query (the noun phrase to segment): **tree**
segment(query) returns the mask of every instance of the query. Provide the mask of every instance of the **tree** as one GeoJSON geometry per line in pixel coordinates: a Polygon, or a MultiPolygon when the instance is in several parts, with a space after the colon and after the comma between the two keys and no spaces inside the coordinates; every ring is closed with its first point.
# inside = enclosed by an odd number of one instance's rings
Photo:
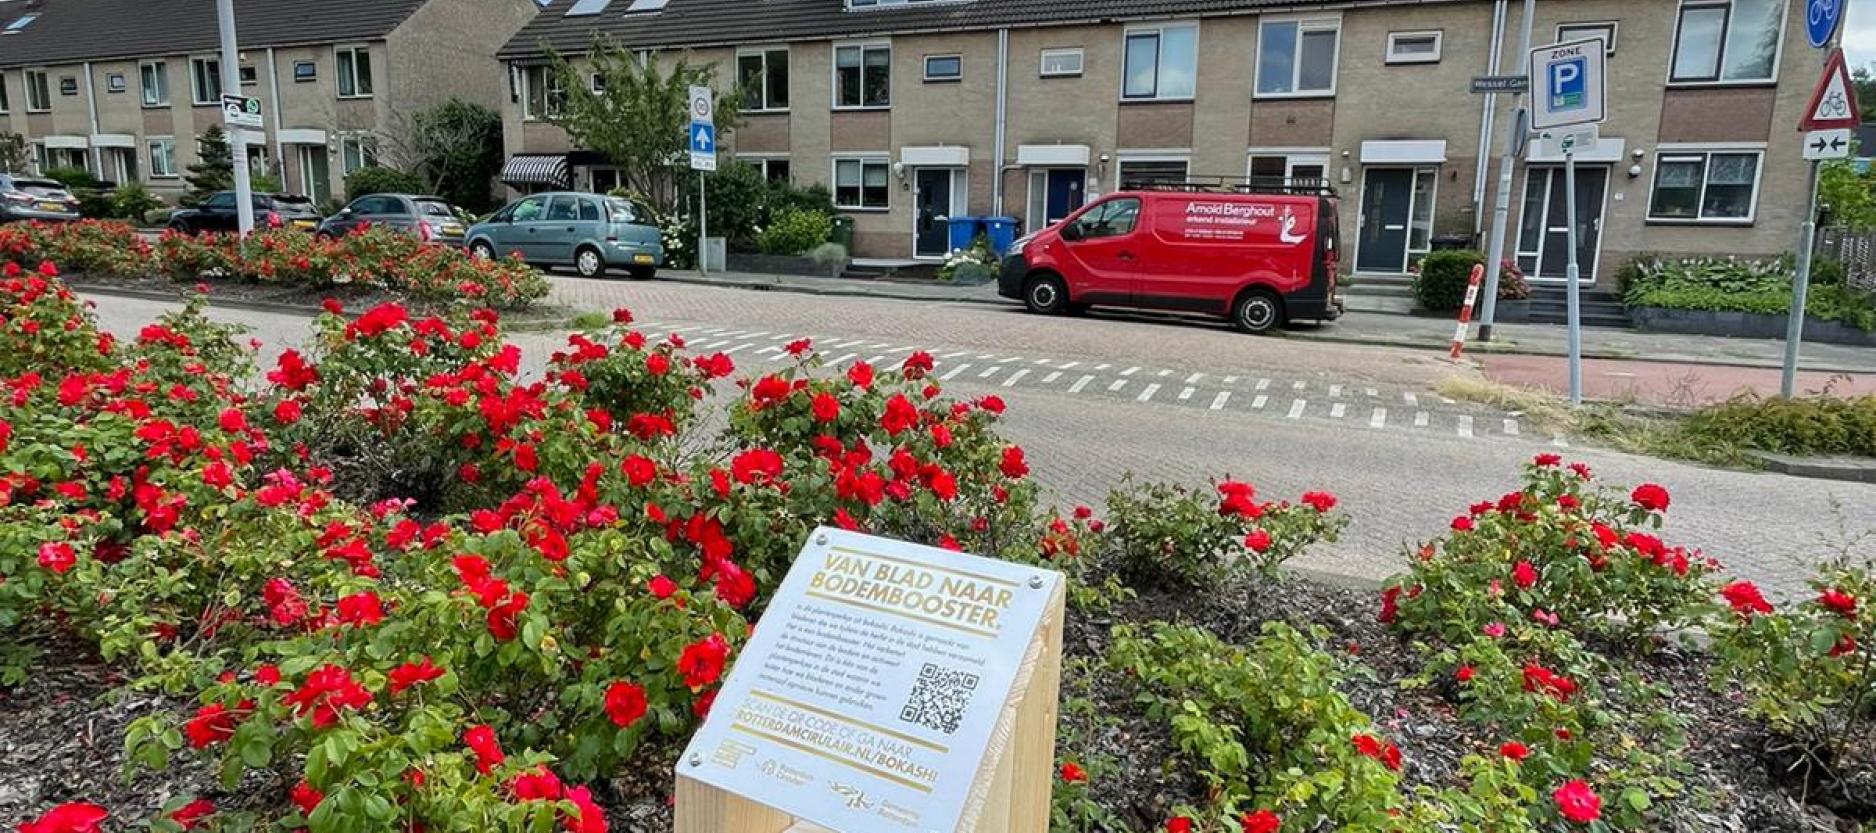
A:
{"type": "Polygon", "coordinates": [[[1821,164],[1819,170],[1818,196],[1822,216],[1820,220],[1822,225],[1856,231],[1866,231],[1876,227],[1876,175],[1868,171],[1859,171],[1856,164],[1848,160],[1832,160],[1821,164]]]}
{"type": "Polygon", "coordinates": [[[499,114],[483,106],[453,99],[419,113],[409,122],[407,140],[415,171],[424,179],[430,191],[475,213],[485,212],[492,207],[491,184],[501,167],[503,158],[502,124],[499,114]]]}
{"type": "Polygon", "coordinates": [[[1868,123],[1876,122],[1876,99],[1876,62],[1854,70],[1852,77],[1855,98],[1862,111],[1860,115],[1863,122],[1868,123]]]}
{"type": "Polygon", "coordinates": [[[234,180],[233,162],[227,135],[219,125],[211,125],[206,131],[197,137],[197,151],[198,161],[188,166],[184,178],[190,188],[180,199],[182,205],[192,207],[199,205],[215,193],[232,189],[234,180]]]}
{"type": "Polygon", "coordinates": [[[0,135],[0,172],[22,173],[30,169],[31,161],[26,142],[19,133],[0,135]]]}
{"type": "MultiPolygon", "coordinates": [[[[621,169],[624,186],[665,216],[678,214],[685,182],[691,181],[686,159],[688,152],[688,88],[694,85],[710,86],[715,76],[714,65],[698,67],[680,58],[666,74],[653,61],[641,66],[634,53],[602,38],[595,41],[587,58],[591,66],[578,69],[557,53],[550,53],[548,73],[552,78],[543,103],[551,121],[564,129],[575,143],[602,154],[621,169]],[[598,90],[583,80],[588,70],[599,79],[598,90]]],[[[739,96],[733,92],[717,95],[716,122],[720,136],[734,129],[739,96]]]]}

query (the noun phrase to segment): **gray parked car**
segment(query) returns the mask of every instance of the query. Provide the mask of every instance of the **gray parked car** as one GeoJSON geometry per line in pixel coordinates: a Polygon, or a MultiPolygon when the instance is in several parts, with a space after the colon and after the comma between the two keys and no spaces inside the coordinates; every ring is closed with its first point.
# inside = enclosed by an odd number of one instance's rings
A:
{"type": "Polygon", "coordinates": [[[341,237],[367,225],[388,228],[412,234],[425,241],[455,246],[463,244],[465,225],[450,205],[440,197],[400,194],[374,194],[358,197],[334,215],[323,220],[314,234],[330,237],[341,237]]]}
{"type": "Polygon", "coordinates": [[[653,223],[648,209],[624,198],[582,193],[543,193],[519,199],[467,230],[466,244],[471,254],[490,258],[514,253],[529,263],[542,266],[571,265],[583,277],[599,276],[610,268],[625,269],[634,279],[652,278],[665,259],[660,229],[653,223]]]}
{"type": "Polygon", "coordinates": [[[79,202],[64,185],[54,180],[10,174],[0,174],[0,222],[37,220],[46,221],[70,221],[80,219],[79,202]]]}

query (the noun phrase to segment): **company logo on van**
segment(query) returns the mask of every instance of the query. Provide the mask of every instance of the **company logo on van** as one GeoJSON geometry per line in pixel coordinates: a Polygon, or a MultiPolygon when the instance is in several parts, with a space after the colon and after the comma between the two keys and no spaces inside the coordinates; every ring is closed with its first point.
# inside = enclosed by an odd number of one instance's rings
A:
{"type": "Polygon", "coordinates": [[[1277,216],[1276,206],[1262,204],[1231,202],[1195,202],[1188,203],[1186,211],[1187,216],[1223,217],[1251,219],[1273,217],[1277,216]]]}

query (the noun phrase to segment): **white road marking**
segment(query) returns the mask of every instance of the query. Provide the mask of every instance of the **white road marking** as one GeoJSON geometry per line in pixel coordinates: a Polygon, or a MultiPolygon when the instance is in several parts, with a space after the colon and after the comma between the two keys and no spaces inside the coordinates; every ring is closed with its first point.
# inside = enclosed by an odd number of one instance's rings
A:
{"type": "Polygon", "coordinates": [[[1270,385],[1271,380],[1267,378],[1260,378],[1254,388],[1259,391],[1267,390],[1270,385]]]}
{"type": "Polygon", "coordinates": [[[1140,368],[1142,367],[1134,366],[1121,371],[1120,375],[1124,377],[1133,375],[1142,369],[1140,368]]]}
{"type": "Polygon", "coordinates": [[[1106,363],[1102,363],[1092,368],[1097,371],[1102,371],[1107,369],[1112,366],[1106,363]]]}
{"type": "Polygon", "coordinates": [[[1039,358],[1033,361],[1035,364],[1040,365],[1047,366],[1050,360],[1046,358],[1039,358]]]}
{"type": "Polygon", "coordinates": [[[1516,436],[1520,434],[1519,424],[1516,419],[1506,418],[1503,423],[1505,435],[1516,436]]]}
{"type": "Polygon", "coordinates": [[[721,351],[726,355],[732,355],[747,348],[754,346],[754,342],[746,342],[721,351]]]}
{"type": "Polygon", "coordinates": [[[1077,361],[1071,361],[1059,365],[1060,369],[1065,370],[1073,369],[1081,363],[1077,361]]]}
{"type": "Polygon", "coordinates": [[[947,359],[951,359],[966,355],[970,351],[966,350],[961,351],[954,351],[943,355],[942,358],[947,359]]]}
{"type": "Polygon", "coordinates": [[[1182,389],[1177,398],[1178,400],[1183,401],[1189,400],[1195,392],[1195,388],[1189,386],[1182,389]]]}
{"type": "Polygon", "coordinates": [[[1003,368],[999,365],[993,366],[979,373],[977,378],[986,378],[1000,372],[1003,368]]]}
{"type": "Polygon", "coordinates": [[[1148,385],[1137,398],[1137,401],[1143,402],[1150,401],[1160,388],[1159,384],[1155,383],[1148,385]]]}
{"type": "Polygon", "coordinates": [[[1347,408],[1346,403],[1337,402],[1332,405],[1331,412],[1331,417],[1337,419],[1344,418],[1347,408]]]}
{"type": "Polygon", "coordinates": [[[1457,432],[1460,437],[1470,438],[1474,436],[1473,425],[1473,417],[1470,415],[1459,415],[1457,432]]]}
{"type": "Polygon", "coordinates": [[[755,352],[758,354],[775,353],[779,353],[783,352],[783,348],[775,346],[770,346],[759,349],[755,352]]]}
{"type": "Polygon", "coordinates": [[[1375,407],[1371,415],[1370,427],[1376,429],[1383,429],[1386,425],[1387,412],[1385,408],[1375,407]]]}
{"type": "Polygon", "coordinates": [[[1410,407],[1417,406],[1418,402],[1418,398],[1416,393],[1410,391],[1403,393],[1404,403],[1410,407]]]}
{"type": "Polygon", "coordinates": [[[1239,377],[1235,376],[1226,376],[1223,380],[1225,384],[1229,385],[1238,383],[1239,377]]]}
{"type": "Polygon", "coordinates": [[[862,339],[852,339],[854,340],[843,341],[830,343],[828,346],[832,348],[846,348],[861,344],[865,341],[862,339]]]}
{"type": "Polygon", "coordinates": [[[1306,389],[1306,381],[1295,381],[1293,384],[1293,390],[1301,391],[1306,389]]]}
{"type": "Polygon", "coordinates": [[[1339,384],[1332,384],[1329,388],[1329,396],[1332,398],[1338,398],[1342,395],[1343,386],[1339,384]]]}
{"type": "Polygon", "coordinates": [[[829,364],[832,365],[837,366],[856,357],[858,355],[854,353],[848,353],[832,360],[829,364]]]}
{"type": "Polygon", "coordinates": [[[706,341],[690,344],[689,347],[694,350],[699,350],[710,349],[720,345],[729,343],[732,339],[712,339],[706,341]]]}
{"type": "Polygon", "coordinates": [[[1195,372],[1185,379],[1185,384],[1190,385],[1197,384],[1204,376],[1204,374],[1199,372],[1195,372]]]}
{"type": "Polygon", "coordinates": [[[1063,374],[1059,371],[1054,371],[1042,378],[1041,382],[1044,384],[1048,384],[1053,382],[1063,374]]]}
{"type": "Polygon", "coordinates": [[[1557,436],[1552,439],[1552,444],[1557,447],[1564,448],[1570,447],[1570,443],[1563,436],[1557,436]]]}
{"type": "Polygon", "coordinates": [[[1074,394],[1080,393],[1095,377],[1091,375],[1084,375],[1069,388],[1069,393],[1074,394]]]}
{"type": "Polygon", "coordinates": [[[981,360],[990,360],[995,358],[995,354],[981,354],[976,357],[981,360]]]}
{"type": "Polygon", "coordinates": [[[1127,383],[1127,379],[1118,379],[1109,385],[1108,390],[1111,392],[1117,392],[1123,388],[1127,383]]]}
{"type": "Polygon", "coordinates": [[[1026,368],[1017,370],[1004,380],[1003,385],[1005,388],[1012,387],[1023,378],[1030,373],[1029,369],[1026,368]]]}
{"type": "Polygon", "coordinates": [[[1364,390],[1365,395],[1369,397],[1378,397],[1378,392],[1376,388],[1369,387],[1364,390]]]}
{"type": "Polygon", "coordinates": [[[971,366],[969,363],[961,363],[940,377],[940,381],[948,381],[958,376],[971,366]]]}
{"type": "Polygon", "coordinates": [[[1166,377],[1171,375],[1172,371],[1169,369],[1162,369],[1156,374],[1160,377],[1166,377]]]}
{"type": "Polygon", "coordinates": [[[1230,397],[1230,391],[1221,391],[1215,397],[1210,406],[1210,410],[1222,410],[1226,403],[1230,397]]]}
{"type": "Polygon", "coordinates": [[[1268,396],[1259,394],[1253,401],[1253,409],[1260,409],[1264,408],[1268,400],[1268,396]]]}
{"type": "Polygon", "coordinates": [[[882,354],[880,355],[874,355],[866,360],[867,364],[877,366],[881,364],[886,357],[886,356],[882,354]]]}
{"type": "Polygon", "coordinates": [[[1418,428],[1423,428],[1428,426],[1430,421],[1430,415],[1424,411],[1420,411],[1416,413],[1414,420],[1414,426],[1418,428]]]}
{"type": "Polygon", "coordinates": [[[1293,401],[1292,405],[1288,413],[1288,419],[1298,419],[1303,413],[1306,407],[1307,402],[1303,399],[1298,399],[1293,401]]]}

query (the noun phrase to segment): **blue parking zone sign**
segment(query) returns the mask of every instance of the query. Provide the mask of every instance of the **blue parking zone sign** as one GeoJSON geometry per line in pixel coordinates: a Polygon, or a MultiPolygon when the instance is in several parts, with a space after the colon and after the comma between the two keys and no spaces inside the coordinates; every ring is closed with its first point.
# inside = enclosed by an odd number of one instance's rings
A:
{"type": "Polygon", "coordinates": [[[1605,68],[1606,48],[1602,39],[1596,38],[1538,47],[1530,52],[1528,69],[1533,87],[1531,125],[1534,132],[1573,125],[1599,123],[1605,119],[1605,68]]]}
{"type": "Polygon", "coordinates": [[[1557,112],[1582,109],[1588,105],[1587,84],[1587,59],[1580,57],[1550,64],[1548,68],[1548,82],[1546,86],[1550,110],[1557,112]]]}

